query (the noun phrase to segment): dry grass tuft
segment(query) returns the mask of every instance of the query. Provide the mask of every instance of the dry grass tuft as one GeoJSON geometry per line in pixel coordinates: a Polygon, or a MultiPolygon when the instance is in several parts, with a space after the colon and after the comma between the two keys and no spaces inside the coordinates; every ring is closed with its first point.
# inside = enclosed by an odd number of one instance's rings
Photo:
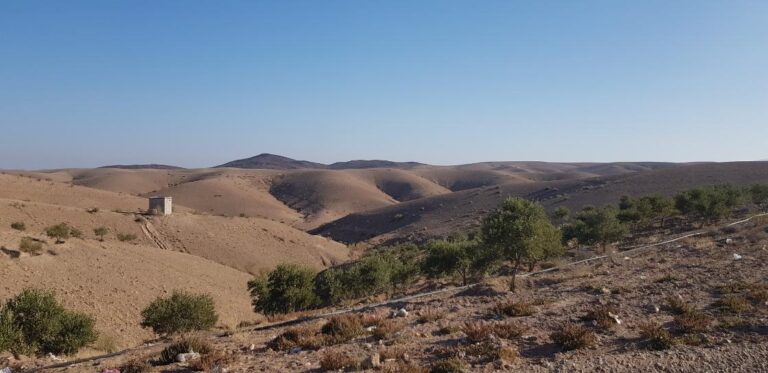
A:
{"type": "Polygon", "coordinates": [[[445,314],[444,310],[440,310],[430,307],[428,307],[418,312],[419,314],[417,321],[422,324],[437,321],[443,318],[445,314]]]}
{"type": "Polygon", "coordinates": [[[318,349],[324,345],[324,339],[316,334],[315,330],[309,326],[299,326],[301,327],[292,328],[287,330],[266,344],[268,348],[277,351],[286,351],[296,347],[313,350],[318,349]]]}
{"type": "Polygon", "coordinates": [[[473,343],[483,342],[490,339],[494,334],[494,329],[492,323],[488,322],[480,321],[471,321],[463,324],[461,331],[466,335],[468,340],[473,343]]]}
{"type": "Polygon", "coordinates": [[[368,313],[361,315],[361,322],[364,327],[378,326],[381,322],[387,318],[387,314],[385,310],[381,310],[376,312],[368,313]]]}
{"type": "Polygon", "coordinates": [[[35,239],[28,237],[23,237],[20,242],[19,247],[19,251],[30,254],[30,255],[35,256],[40,255],[43,249],[42,243],[35,240],[35,239]]]}
{"type": "Polygon", "coordinates": [[[588,311],[586,315],[582,319],[586,321],[591,321],[595,323],[597,327],[603,330],[609,330],[615,327],[617,324],[615,320],[611,315],[618,315],[618,308],[614,306],[606,305],[597,305],[596,307],[588,311]]]}
{"type": "Polygon", "coordinates": [[[201,338],[197,337],[185,337],[175,342],[163,349],[160,356],[160,362],[163,364],[170,364],[175,362],[177,355],[184,353],[195,352],[202,355],[210,353],[213,349],[209,343],[201,338]]]}
{"type": "Polygon", "coordinates": [[[739,314],[747,311],[751,308],[751,304],[744,296],[738,295],[733,295],[735,296],[730,296],[720,299],[713,303],[713,307],[717,308],[722,311],[735,314],[739,314]]]}
{"type": "Polygon", "coordinates": [[[689,303],[685,301],[680,297],[669,297],[666,299],[668,308],[672,313],[680,315],[696,311],[695,310],[694,306],[689,303]]]}
{"type": "Polygon", "coordinates": [[[189,367],[195,371],[211,372],[220,371],[227,365],[232,363],[234,359],[233,355],[228,355],[219,350],[215,350],[207,354],[201,355],[201,358],[192,362],[189,367]]]}
{"type": "Polygon", "coordinates": [[[519,350],[514,347],[502,345],[492,342],[486,341],[466,346],[464,349],[466,356],[471,357],[476,357],[483,361],[492,361],[501,360],[507,363],[512,363],[518,360],[520,356],[519,350]]]}
{"type": "Polygon", "coordinates": [[[152,371],[152,366],[149,362],[142,360],[135,359],[128,362],[121,366],[118,370],[122,373],[148,373],[152,371]]]}
{"type": "Polygon", "coordinates": [[[364,329],[360,317],[354,314],[344,314],[342,315],[334,316],[322,327],[321,331],[326,337],[326,344],[329,345],[347,342],[364,333],[364,329]]]}
{"type": "Polygon", "coordinates": [[[675,326],[683,333],[699,333],[708,331],[713,321],[711,317],[703,313],[695,311],[697,312],[691,312],[676,316],[674,320],[675,326]]]}
{"type": "Polygon", "coordinates": [[[380,348],[379,353],[382,360],[394,359],[395,360],[404,360],[402,361],[408,360],[408,354],[406,348],[402,346],[392,346],[388,347],[380,348]]]}
{"type": "Polygon", "coordinates": [[[380,322],[378,326],[373,331],[373,336],[378,339],[381,340],[391,339],[394,335],[401,331],[405,326],[405,322],[400,320],[392,319],[387,319],[380,322]]]}
{"type": "Polygon", "coordinates": [[[493,314],[497,315],[501,317],[518,317],[529,316],[533,315],[536,311],[535,307],[529,303],[517,303],[513,301],[503,301],[505,302],[500,302],[495,305],[492,310],[493,314]]]}
{"type": "Polygon", "coordinates": [[[639,325],[640,331],[640,335],[643,344],[647,349],[654,350],[665,350],[674,346],[676,342],[672,335],[666,330],[656,323],[651,322],[639,325]]]}
{"type": "Polygon", "coordinates": [[[387,373],[429,373],[431,369],[410,363],[404,362],[397,362],[395,365],[388,364],[383,367],[382,372],[387,373]]]}
{"type": "Polygon", "coordinates": [[[464,372],[466,368],[466,364],[461,360],[456,357],[452,358],[441,360],[433,364],[430,370],[430,373],[460,373],[464,372]]]}
{"type": "Polygon", "coordinates": [[[360,361],[345,353],[338,351],[326,351],[321,358],[320,363],[320,369],[323,371],[336,371],[350,369],[357,369],[360,365],[360,361]]]}
{"type": "Polygon", "coordinates": [[[564,325],[560,330],[551,334],[551,339],[564,350],[567,351],[585,348],[591,348],[595,346],[597,341],[596,335],[589,329],[582,326],[568,323],[564,325]]]}

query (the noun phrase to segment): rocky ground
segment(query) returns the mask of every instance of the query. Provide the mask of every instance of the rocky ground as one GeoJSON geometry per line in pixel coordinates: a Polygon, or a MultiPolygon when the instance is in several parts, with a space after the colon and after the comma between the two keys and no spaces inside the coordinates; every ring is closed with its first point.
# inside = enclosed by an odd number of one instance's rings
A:
{"type": "MultiPolygon", "coordinates": [[[[334,339],[320,331],[327,320],[315,320],[294,326],[255,331],[241,331],[209,339],[220,354],[217,361],[230,372],[301,372],[322,371],[321,366],[344,360],[362,370],[377,370],[393,372],[424,372],[437,364],[460,366],[467,371],[527,371],[610,372],[663,371],[668,372],[711,371],[752,372],[768,370],[768,272],[765,267],[768,256],[768,220],[748,223],[732,230],[714,230],[705,235],[634,252],[620,252],[606,259],[521,279],[518,293],[505,292],[504,278],[491,279],[482,285],[462,292],[441,294],[368,310],[354,318],[364,324],[351,337],[334,339]],[[587,336],[594,334],[594,340],[585,342],[586,346],[568,351],[554,341],[554,333],[575,326],[581,326],[587,336]],[[653,349],[653,340],[640,336],[650,322],[669,332],[666,349],[653,349]],[[279,346],[269,341],[294,328],[300,328],[302,348],[286,342],[279,346]],[[680,312],[684,315],[695,314],[699,322],[692,325],[682,324],[680,312]],[[611,310],[609,316],[588,321],[589,312],[611,310]],[[500,315],[497,309],[505,305],[507,315],[500,315]]],[[[62,369],[69,372],[97,372],[135,360],[157,359],[159,348],[150,348],[121,356],[62,369]]],[[[175,372],[193,371],[188,363],[152,367],[152,371],[175,372]]]]}

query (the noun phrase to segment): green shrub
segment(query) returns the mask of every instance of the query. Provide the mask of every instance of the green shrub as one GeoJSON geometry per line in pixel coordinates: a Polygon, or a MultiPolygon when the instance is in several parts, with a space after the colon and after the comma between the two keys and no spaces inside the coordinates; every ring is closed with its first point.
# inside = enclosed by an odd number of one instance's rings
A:
{"type": "Polygon", "coordinates": [[[19,251],[27,253],[31,255],[38,255],[42,252],[43,248],[42,243],[35,240],[29,237],[23,237],[20,242],[19,247],[19,251]]]}
{"type": "Polygon", "coordinates": [[[0,312],[0,344],[6,349],[14,352],[37,353],[72,354],[96,340],[98,335],[94,330],[94,319],[87,315],[67,310],[56,301],[52,292],[34,289],[27,289],[8,301],[0,312]]]}
{"type": "Polygon", "coordinates": [[[62,223],[46,228],[45,232],[48,237],[54,238],[56,243],[62,243],[70,237],[71,231],[71,227],[65,223],[62,223]]]}
{"type": "Polygon", "coordinates": [[[26,230],[26,226],[24,222],[15,222],[11,224],[11,228],[20,231],[24,231],[26,230]]]}
{"type": "Polygon", "coordinates": [[[489,257],[489,250],[484,250],[484,246],[477,240],[470,240],[463,238],[451,240],[438,240],[430,241],[426,246],[427,254],[423,264],[423,271],[432,277],[438,277],[448,275],[456,275],[461,278],[462,285],[467,285],[470,279],[479,277],[486,273],[494,263],[494,258],[489,257]]]}
{"type": "Polygon", "coordinates": [[[691,189],[680,193],[675,196],[675,205],[678,210],[684,214],[701,220],[701,224],[707,223],[730,216],[733,209],[743,202],[747,194],[744,189],[725,184],[691,189]]]}
{"type": "Polygon", "coordinates": [[[182,291],[175,291],[169,298],[158,298],[142,311],[143,320],[140,326],[151,328],[156,334],[164,335],[209,329],[214,326],[218,319],[215,309],[215,305],[211,296],[206,294],[193,294],[182,291]]]}
{"type": "Polygon", "coordinates": [[[571,223],[563,227],[563,237],[566,241],[572,239],[576,239],[579,244],[588,245],[601,245],[603,252],[608,244],[621,240],[628,232],[627,227],[622,224],[618,217],[618,213],[615,208],[609,206],[601,208],[586,208],[576,215],[571,223]]]}
{"type": "Polygon", "coordinates": [[[100,241],[103,241],[105,236],[108,234],[109,230],[107,227],[101,226],[94,229],[94,234],[99,237],[100,241]]]}
{"type": "Polygon", "coordinates": [[[76,228],[72,227],[70,230],[70,236],[74,238],[78,238],[81,239],[83,235],[82,231],[76,228]]]}
{"type": "Polygon", "coordinates": [[[258,276],[247,283],[252,298],[252,302],[255,311],[270,314],[287,313],[315,308],[320,305],[320,301],[314,292],[314,280],[315,274],[313,270],[297,265],[290,264],[278,266],[266,276],[258,276]]]}

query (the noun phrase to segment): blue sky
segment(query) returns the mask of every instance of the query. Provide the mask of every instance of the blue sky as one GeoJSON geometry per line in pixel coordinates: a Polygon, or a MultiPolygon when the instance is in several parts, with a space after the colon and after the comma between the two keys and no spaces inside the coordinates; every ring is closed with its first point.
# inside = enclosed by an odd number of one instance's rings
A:
{"type": "Polygon", "coordinates": [[[0,168],[88,167],[118,163],[162,163],[193,167],[209,166],[265,152],[324,162],[358,159],[412,160],[440,164],[498,160],[591,161],[714,161],[767,159],[768,151],[768,1],[357,1],[63,1],[7,0],[0,3],[0,168]]]}

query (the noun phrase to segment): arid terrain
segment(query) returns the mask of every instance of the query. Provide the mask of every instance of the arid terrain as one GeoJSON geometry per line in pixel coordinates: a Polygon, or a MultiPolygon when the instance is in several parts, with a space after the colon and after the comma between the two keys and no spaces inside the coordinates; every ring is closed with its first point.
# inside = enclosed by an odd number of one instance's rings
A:
{"type": "MultiPolygon", "coordinates": [[[[163,165],[122,165],[103,168],[24,171],[11,169],[0,174],[0,299],[7,299],[27,287],[52,289],[65,306],[95,316],[97,330],[119,349],[157,342],[152,332],[139,326],[142,309],[153,299],[179,289],[212,294],[220,317],[216,333],[239,330],[211,341],[234,358],[229,371],[315,371],[325,352],[339,350],[362,360],[379,351],[386,367],[402,363],[425,367],[458,353],[476,371],[520,369],[527,371],[630,371],[638,364],[651,364],[648,370],[688,371],[697,367],[717,371],[736,365],[766,369],[766,305],[755,304],[736,327],[710,304],[720,298],[714,287],[738,281],[766,284],[763,262],[768,258],[765,219],[748,223],[735,234],[719,232],[604,260],[526,278],[523,292],[507,293],[503,278],[491,278],[481,287],[458,293],[443,293],[364,311],[388,315],[404,307],[409,316],[396,320],[404,328],[380,342],[369,333],[333,347],[289,353],[264,347],[287,327],[252,331],[237,327],[267,322],[264,316],[253,312],[246,285],[248,280],[283,263],[295,263],[319,270],[355,259],[364,249],[381,243],[416,242],[477,229],[480,219],[507,197],[516,196],[540,202],[550,211],[561,206],[576,210],[588,205],[615,204],[621,196],[670,195],[691,187],[723,183],[742,185],[768,181],[768,162],[702,163],[697,164],[494,162],[452,166],[433,166],[415,162],[353,161],[327,165],[270,155],[263,155],[210,168],[186,169],[163,165]],[[506,301],[533,303],[533,315],[509,319],[525,328],[523,335],[500,342],[520,350],[521,358],[505,362],[472,358],[462,324],[493,319],[490,306],[506,301]],[[674,317],[664,309],[665,298],[681,296],[716,319],[700,345],[681,344],[661,353],[640,348],[638,326],[649,319],[667,325],[674,317]],[[599,330],[595,348],[563,353],[551,343],[550,334],[566,322],[575,322],[598,303],[617,306],[622,323],[609,330],[599,330]],[[167,216],[146,215],[147,196],[173,196],[174,214],[167,216]],[[62,222],[80,230],[83,236],[56,243],[44,233],[46,228],[62,222]],[[18,249],[24,236],[43,244],[42,253],[33,256],[18,249]],[[417,320],[427,312],[441,315],[423,324],[417,320]],[[93,229],[107,227],[108,233],[101,241],[93,229]],[[23,232],[10,226],[23,221],[23,232]],[[661,311],[648,311],[655,304],[661,311]],[[744,259],[733,260],[734,252],[744,259]],[[670,281],[656,281],[666,275],[670,281]],[[390,352],[396,360],[384,358],[390,352]]],[[[151,347],[106,360],[70,367],[69,371],[93,372],[157,352],[151,347]]],[[[25,361],[33,366],[49,365],[57,361],[48,358],[25,361]]],[[[594,254],[572,253],[558,265],[594,254]]],[[[447,284],[432,284],[407,290],[410,294],[447,284]]],[[[104,353],[91,348],[78,354],[82,357],[104,353]]],[[[185,371],[183,366],[165,366],[163,371],[185,371]]],[[[671,236],[657,235],[651,239],[664,240],[671,236]]],[[[318,329],[322,320],[308,322],[318,329]]]]}

